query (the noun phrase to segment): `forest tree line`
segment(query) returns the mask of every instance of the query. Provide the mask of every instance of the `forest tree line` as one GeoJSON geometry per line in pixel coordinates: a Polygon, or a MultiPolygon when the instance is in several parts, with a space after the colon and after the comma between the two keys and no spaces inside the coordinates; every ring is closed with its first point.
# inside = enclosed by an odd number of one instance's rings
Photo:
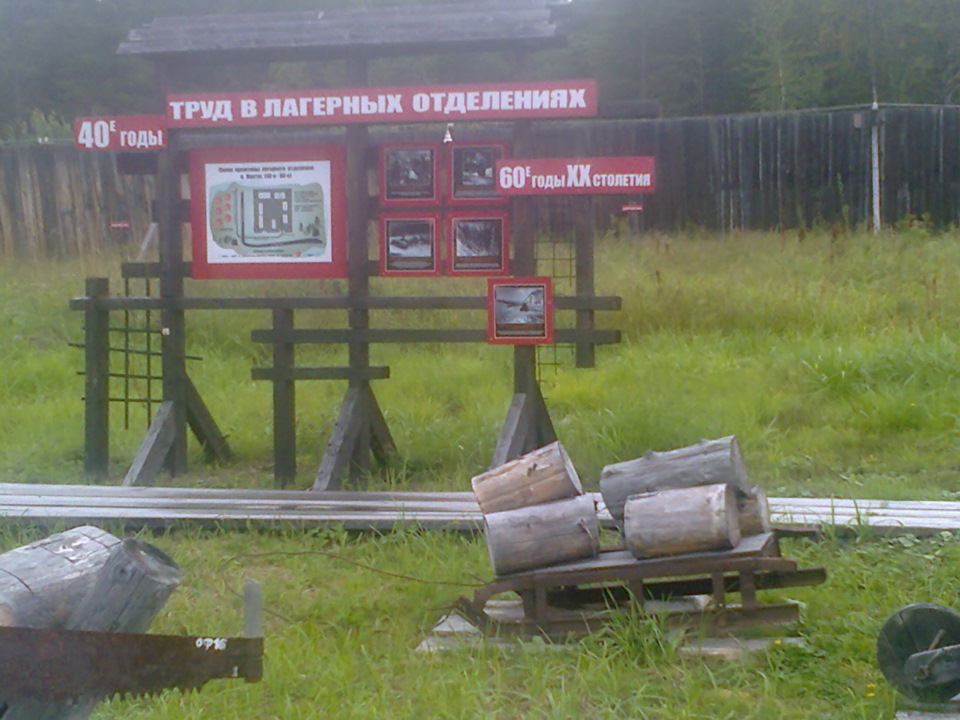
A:
{"type": "MultiPolygon", "coordinates": [[[[595,77],[604,102],[656,100],[665,116],[695,116],[856,105],[877,100],[884,104],[960,104],[960,0],[572,0],[557,20],[569,41],[566,47],[539,54],[537,76],[546,79],[595,77]]],[[[0,139],[62,134],[73,117],[84,115],[158,113],[162,110],[149,63],[114,53],[128,30],[164,16],[245,12],[267,12],[432,4],[429,0],[169,0],[0,0],[0,139]]],[[[510,80],[510,59],[486,55],[374,62],[370,79],[377,85],[510,80]]],[[[340,67],[284,64],[258,70],[221,68],[205,75],[198,68],[196,89],[248,89],[276,87],[327,87],[345,84],[340,67]]]]}

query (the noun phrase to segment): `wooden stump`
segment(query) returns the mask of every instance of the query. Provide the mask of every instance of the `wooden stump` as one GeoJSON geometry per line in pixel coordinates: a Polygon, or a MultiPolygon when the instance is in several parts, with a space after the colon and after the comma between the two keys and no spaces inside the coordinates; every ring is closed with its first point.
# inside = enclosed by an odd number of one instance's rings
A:
{"type": "Polygon", "coordinates": [[[474,477],[471,483],[481,511],[484,515],[547,503],[582,495],[583,489],[575,468],[559,442],[554,442],[474,477]]]}
{"type": "Polygon", "coordinates": [[[739,445],[734,435],[714,440],[705,440],[695,445],[666,452],[649,452],[640,458],[606,466],[601,473],[600,489],[607,507],[615,521],[622,526],[624,502],[630,496],[663,490],[685,488],[722,483],[730,484],[740,495],[749,495],[750,488],[739,445]]]}
{"type": "Polygon", "coordinates": [[[745,537],[748,536],[769,533],[772,527],[767,496],[763,489],[755,485],[745,497],[737,497],[738,516],[741,535],[745,537]]]}
{"type": "Polygon", "coordinates": [[[491,564],[496,575],[500,576],[574,560],[595,557],[599,550],[599,535],[595,503],[592,496],[582,495],[577,497],[544,504],[484,515],[486,538],[491,564]]]}
{"type": "MultiPolygon", "coordinates": [[[[21,592],[15,593],[14,616],[31,620],[33,624],[15,623],[19,625],[54,629],[87,630],[110,632],[145,632],[181,579],[180,569],[175,562],[156,548],[138,540],[130,539],[120,540],[94,528],[80,528],[0,556],[0,569],[9,556],[16,557],[20,572],[17,579],[26,586],[43,589],[43,594],[31,595],[35,604],[44,610],[36,613],[21,592]],[[85,569],[75,572],[50,559],[51,550],[67,552],[79,559],[85,569]],[[102,542],[114,542],[110,548],[102,542]],[[50,624],[34,624],[41,620],[50,624]]],[[[0,713],[1,720],[82,720],[90,716],[99,700],[81,698],[74,703],[28,702],[9,706],[0,713]]]]}
{"type": "Polygon", "coordinates": [[[624,532],[627,548],[638,558],[642,559],[732,548],[741,540],[735,493],[725,484],[710,485],[670,490],[633,496],[627,499],[624,510],[624,532]]]}

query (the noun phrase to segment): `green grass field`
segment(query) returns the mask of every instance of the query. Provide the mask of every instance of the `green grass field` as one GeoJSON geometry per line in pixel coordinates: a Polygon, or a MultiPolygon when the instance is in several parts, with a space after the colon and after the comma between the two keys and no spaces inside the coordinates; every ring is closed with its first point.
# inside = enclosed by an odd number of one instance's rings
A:
{"type": "MultiPolygon", "coordinates": [[[[160,632],[239,633],[242,615],[234,592],[248,576],[264,583],[268,611],[266,678],[259,684],[218,683],[198,694],[105,704],[96,718],[569,718],[892,718],[897,701],[872,660],[876,632],[889,613],[908,602],[927,601],[957,607],[959,544],[955,538],[791,542],[785,552],[805,565],[826,564],[831,577],[825,586],[783,592],[805,603],[801,628],[805,648],[775,647],[769,654],[729,665],[679,658],[675,642],[650,621],[632,618],[595,637],[559,650],[535,641],[513,650],[475,648],[434,656],[414,653],[421,635],[470,584],[491,577],[483,539],[409,532],[359,537],[336,532],[204,533],[178,531],[150,539],[184,565],[185,580],[154,628],[160,632]],[[466,586],[423,583],[358,568],[328,553],[396,573],[466,586]]],[[[676,448],[711,436],[738,435],[752,480],[771,494],[903,499],[955,499],[958,495],[960,236],[908,229],[879,236],[782,235],[605,237],[599,245],[598,291],[624,297],[624,311],[601,318],[603,325],[624,329],[624,344],[600,350],[595,370],[576,370],[562,353],[559,367],[543,367],[543,389],[559,435],[588,487],[595,489],[602,466],[656,449],[676,448]]],[[[67,345],[82,340],[82,317],[66,307],[88,275],[110,274],[119,289],[118,256],[0,267],[0,316],[5,377],[0,390],[0,481],[82,482],[82,351],[67,345]]],[[[390,365],[392,378],[374,386],[402,455],[397,465],[369,482],[375,488],[469,490],[469,479],[488,463],[511,396],[511,352],[503,347],[375,347],[373,363],[390,365]]],[[[270,387],[250,380],[250,367],[267,363],[269,350],[250,343],[250,330],[268,326],[267,313],[206,313],[189,317],[190,373],[231,443],[238,461],[230,467],[207,468],[193,446],[191,473],[175,482],[197,486],[272,487],[270,387]]],[[[299,487],[309,487],[344,390],[339,382],[298,385],[299,487]]],[[[143,413],[134,411],[129,430],[113,409],[112,474],[119,480],[145,432],[143,413]]],[[[453,326],[466,316],[375,317],[376,325],[453,326]]],[[[191,290],[235,294],[276,291],[273,286],[214,284],[191,290]]],[[[319,314],[298,319],[298,325],[342,322],[319,314]]],[[[36,536],[10,531],[3,541],[9,547],[36,536]]],[[[316,292],[315,286],[284,284],[283,292],[316,292]]]]}

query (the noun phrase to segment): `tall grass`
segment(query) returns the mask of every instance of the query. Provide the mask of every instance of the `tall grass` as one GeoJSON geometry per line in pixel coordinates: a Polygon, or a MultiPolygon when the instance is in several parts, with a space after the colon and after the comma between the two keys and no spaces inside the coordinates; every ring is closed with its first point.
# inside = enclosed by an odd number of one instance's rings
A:
{"type": "MultiPolygon", "coordinates": [[[[149,538],[183,565],[185,580],[152,629],[160,632],[227,635],[241,632],[239,589],[245,576],[263,583],[266,601],[266,673],[262,683],[213,682],[200,693],[104,703],[95,719],[188,720],[195,718],[638,718],[642,720],[892,719],[899,700],[881,678],[872,655],[876,634],[887,615],[910,601],[956,605],[960,543],[952,536],[787,544],[783,551],[804,566],[827,565],[828,584],[768,594],[803,602],[800,648],[785,644],[730,665],[681,656],[676,639],[651,619],[630,615],[586,640],[558,648],[536,641],[506,648],[485,644],[433,655],[414,652],[421,636],[457,598],[491,575],[482,539],[405,531],[382,536],[292,530],[284,532],[176,532],[149,538]]],[[[600,349],[597,370],[543,367],[543,385],[557,430],[588,486],[594,486],[604,464],[725,434],[739,435],[753,479],[774,493],[943,499],[957,493],[957,323],[960,316],[960,240],[910,231],[876,238],[786,235],[607,237],[600,242],[598,287],[624,298],[624,311],[600,322],[625,330],[623,345],[600,349]]],[[[82,317],[66,308],[69,296],[81,294],[85,275],[110,274],[118,288],[116,257],[0,268],[0,356],[5,373],[0,388],[0,480],[82,482],[82,353],[66,344],[82,339],[82,317]]],[[[392,378],[374,386],[402,455],[388,473],[371,479],[373,486],[464,490],[490,457],[511,393],[511,353],[502,347],[375,347],[373,362],[391,365],[392,378]]],[[[250,342],[250,330],[268,325],[267,313],[204,313],[189,317],[190,372],[240,458],[228,468],[207,468],[193,447],[192,472],[178,483],[270,486],[270,388],[250,380],[249,367],[268,363],[268,350],[250,342]]],[[[303,485],[308,485],[345,389],[336,382],[298,385],[298,436],[303,485]]],[[[115,409],[112,450],[118,477],[144,435],[143,418],[126,431],[115,409]]],[[[210,283],[193,286],[190,292],[276,293],[275,285],[210,283]]],[[[458,318],[411,314],[403,318],[376,317],[376,323],[454,325],[458,318]]],[[[342,363],[341,350],[305,349],[302,362],[342,363]]],[[[31,540],[38,532],[7,528],[0,538],[4,550],[31,540]]],[[[343,322],[317,312],[297,318],[300,326],[343,322]]],[[[316,285],[289,283],[283,292],[318,292],[316,285]]],[[[420,292],[420,287],[399,285],[390,292],[420,292]]]]}
{"type": "MultiPolygon", "coordinates": [[[[952,497],[957,488],[959,406],[957,323],[960,316],[960,243],[954,234],[935,236],[910,228],[877,237],[785,234],[608,236],[599,240],[598,291],[623,296],[623,312],[599,315],[602,324],[624,330],[623,344],[599,349],[597,369],[577,371],[569,360],[541,369],[544,391],[559,434],[589,486],[594,487],[604,464],[710,437],[737,434],[753,478],[774,493],[891,497],[952,497]]],[[[82,294],[84,275],[111,274],[118,291],[118,257],[0,268],[0,308],[6,340],[0,352],[5,373],[0,395],[5,410],[0,421],[0,472],[7,479],[82,482],[82,352],[66,343],[82,340],[82,316],[66,309],[69,296],[82,294]]],[[[467,489],[466,480],[489,462],[510,399],[512,354],[507,347],[454,346],[374,346],[372,362],[391,366],[391,380],[373,384],[401,454],[394,468],[371,483],[410,488],[467,489]]],[[[251,330],[269,326],[269,313],[201,311],[188,317],[190,373],[239,457],[231,468],[206,468],[196,446],[187,483],[269,485],[272,438],[269,383],[251,381],[249,368],[270,364],[270,347],[251,343],[251,330]]],[[[309,486],[345,390],[339,382],[298,384],[299,485],[309,486]]],[[[323,283],[192,283],[188,292],[208,294],[307,294],[343,292],[342,281],[323,283]]],[[[484,327],[483,313],[377,312],[372,323],[379,327],[484,327]]],[[[120,408],[113,407],[113,474],[121,475],[143,437],[147,418],[134,407],[130,430],[123,429],[120,408]]],[[[451,294],[480,289],[457,279],[424,281],[378,280],[378,292],[451,294]]],[[[344,364],[344,349],[300,347],[297,360],[304,364],[344,364]]],[[[343,327],[343,313],[305,312],[297,315],[297,326],[343,327]]]]}

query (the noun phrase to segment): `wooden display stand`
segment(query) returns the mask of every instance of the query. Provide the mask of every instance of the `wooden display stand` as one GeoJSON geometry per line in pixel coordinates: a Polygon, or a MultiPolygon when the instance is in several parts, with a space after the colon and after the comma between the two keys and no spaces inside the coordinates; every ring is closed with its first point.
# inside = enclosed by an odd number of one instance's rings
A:
{"type": "MultiPolygon", "coordinates": [[[[271,311],[272,328],[253,332],[253,340],[273,346],[272,366],[252,370],[252,378],[273,383],[274,477],[281,488],[296,479],[296,383],[306,380],[346,380],[348,386],[312,488],[319,490],[338,490],[346,477],[362,483],[374,460],[383,464],[396,449],[371,383],[389,377],[389,368],[370,365],[370,347],[376,343],[488,342],[484,329],[372,328],[371,310],[475,311],[488,307],[486,296],[378,296],[371,292],[370,280],[381,268],[369,254],[368,227],[377,216],[369,185],[375,147],[366,121],[348,116],[333,130],[293,119],[288,127],[242,133],[229,126],[224,111],[221,124],[166,126],[165,148],[157,152],[119,155],[117,164],[123,171],[156,174],[156,215],[159,226],[159,264],[125,265],[125,273],[159,276],[159,296],[110,297],[105,281],[93,280],[72,306],[86,314],[86,470],[92,478],[106,477],[109,458],[110,311],[159,311],[161,327],[162,403],[124,484],[149,484],[163,466],[176,475],[187,470],[187,429],[192,429],[209,453],[221,463],[230,459],[230,449],[188,375],[186,360],[186,313],[199,310],[256,309],[271,311]],[[346,150],[345,185],[347,290],[346,295],[288,298],[189,296],[185,282],[191,271],[184,257],[182,235],[187,203],[181,196],[182,177],[191,151],[277,145],[342,145],[346,150]],[[308,344],[341,344],[349,349],[346,367],[309,367],[296,364],[296,346],[308,344]],[[319,310],[346,313],[345,329],[302,329],[294,323],[297,310],[319,310]]],[[[216,19],[168,18],[132,32],[118,52],[145,57],[155,63],[162,93],[169,99],[183,76],[193,77],[211,63],[344,60],[350,93],[369,87],[370,62],[382,57],[477,51],[513,52],[518,82],[526,79],[529,53],[563,42],[552,20],[553,6],[548,0],[492,1],[430,7],[418,24],[410,24],[409,8],[379,9],[378,29],[371,38],[368,12],[347,10],[318,13],[272,13],[266,30],[261,15],[231,16],[225,25],[216,19]],[[256,48],[246,44],[247,33],[257,32],[256,48]],[[353,42],[354,32],[366,39],[353,42]]],[[[575,345],[578,367],[593,367],[595,346],[620,341],[619,331],[595,329],[594,312],[620,309],[620,298],[595,296],[592,213],[589,198],[577,198],[575,295],[555,295],[552,310],[576,313],[575,322],[550,336],[558,343],[575,345]]],[[[557,439],[538,379],[535,346],[515,346],[513,396],[490,466],[495,466],[557,439]]],[[[507,203],[511,233],[509,271],[515,277],[536,276],[536,199],[518,196],[507,203]]],[[[510,120],[511,149],[515,158],[537,155],[533,119],[510,120]]],[[[270,109],[294,115],[318,106],[293,98],[270,109]]],[[[370,90],[374,98],[391,98],[390,87],[370,90]]],[[[320,117],[318,125],[336,124],[320,117]]]]}

